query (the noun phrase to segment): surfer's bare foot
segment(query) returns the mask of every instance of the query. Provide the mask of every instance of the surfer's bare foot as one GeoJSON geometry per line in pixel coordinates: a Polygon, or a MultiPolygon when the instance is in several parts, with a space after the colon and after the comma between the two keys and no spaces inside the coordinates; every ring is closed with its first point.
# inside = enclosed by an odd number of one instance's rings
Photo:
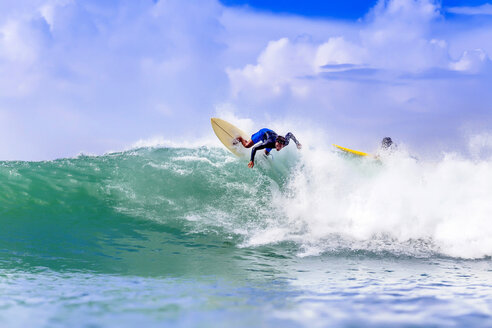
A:
{"type": "Polygon", "coordinates": [[[233,141],[233,145],[237,145],[239,143],[243,144],[243,138],[240,136],[236,137],[233,141]]]}

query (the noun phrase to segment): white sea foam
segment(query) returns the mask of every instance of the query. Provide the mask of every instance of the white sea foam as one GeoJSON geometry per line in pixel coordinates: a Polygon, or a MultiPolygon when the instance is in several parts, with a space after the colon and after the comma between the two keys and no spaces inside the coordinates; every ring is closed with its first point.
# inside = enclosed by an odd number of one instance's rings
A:
{"type": "Polygon", "coordinates": [[[208,135],[210,136],[201,137],[190,140],[175,140],[167,139],[161,136],[156,136],[146,139],[141,139],[133,143],[126,148],[126,150],[136,149],[141,148],[159,148],[163,147],[172,148],[196,148],[206,146],[211,147],[215,147],[220,146],[220,141],[212,135],[208,135]]]}
{"type": "Polygon", "coordinates": [[[178,162],[200,162],[208,164],[211,166],[218,167],[222,167],[233,161],[234,161],[234,157],[226,157],[223,162],[218,162],[214,163],[209,159],[205,157],[195,156],[181,156],[173,158],[173,161],[178,162]]]}
{"type": "Polygon", "coordinates": [[[289,183],[287,191],[274,197],[274,203],[282,218],[271,222],[267,229],[255,231],[248,242],[249,246],[290,240],[299,243],[304,251],[300,255],[314,255],[341,247],[405,253],[414,255],[428,251],[455,257],[478,258],[492,255],[492,203],[490,199],[492,192],[492,160],[473,161],[454,154],[447,154],[440,160],[432,162],[419,161],[402,151],[382,156],[381,163],[373,159],[349,160],[328,149],[313,149],[303,152],[300,169],[289,183]]]}

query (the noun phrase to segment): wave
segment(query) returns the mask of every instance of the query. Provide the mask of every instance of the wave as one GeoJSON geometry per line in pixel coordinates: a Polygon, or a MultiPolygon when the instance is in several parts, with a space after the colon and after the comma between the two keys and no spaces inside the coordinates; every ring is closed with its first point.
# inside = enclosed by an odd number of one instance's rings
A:
{"type": "Polygon", "coordinates": [[[229,243],[238,248],[293,244],[299,257],[359,252],[425,257],[437,255],[464,258],[481,258],[492,256],[491,224],[492,164],[491,160],[471,160],[448,154],[440,161],[419,161],[402,151],[382,156],[381,160],[349,158],[329,149],[286,150],[274,155],[275,166],[264,164],[249,170],[245,163],[222,149],[211,147],[179,148],[154,148],[148,147],[100,156],[80,156],[76,158],[42,162],[0,162],[0,176],[3,182],[0,193],[1,220],[4,227],[0,233],[0,249],[5,254],[21,253],[54,258],[74,258],[77,252],[101,252],[115,258],[140,247],[156,247],[153,238],[164,238],[169,243],[190,242],[187,236],[198,234],[205,237],[203,244],[229,243]],[[285,169],[280,175],[276,169],[279,164],[285,169]],[[153,244],[134,242],[145,239],[153,244]],[[104,247],[110,244],[114,247],[109,251],[104,247]]]}
{"type": "Polygon", "coordinates": [[[492,162],[488,160],[468,160],[452,154],[445,155],[440,161],[420,161],[403,151],[382,155],[381,160],[362,159],[351,163],[331,152],[313,150],[304,154],[302,171],[291,180],[288,186],[290,197],[282,202],[287,223],[281,227],[289,227],[277,235],[279,239],[292,238],[302,245],[305,255],[315,255],[335,248],[365,249],[421,256],[437,253],[452,257],[479,258],[492,255],[491,224],[492,203],[488,200],[492,190],[492,162]]]}

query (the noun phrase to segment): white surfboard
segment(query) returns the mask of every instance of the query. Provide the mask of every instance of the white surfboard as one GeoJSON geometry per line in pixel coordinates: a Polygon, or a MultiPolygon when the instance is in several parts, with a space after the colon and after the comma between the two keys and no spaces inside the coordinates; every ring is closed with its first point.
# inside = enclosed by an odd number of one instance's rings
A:
{"type": "Polygon", "coordinates": [[[247,140],[249,138],[247,134],[243,131],[232,124],[226,121],[219,118],[211,118],[212,127],[215,133],[218,138],[224,145],[229,150],[234,154],[239,157],[243,158],[247,157],[250,152],[248,149],[244,148],[242,144],[235,139],[240,136],[247,140]]]}

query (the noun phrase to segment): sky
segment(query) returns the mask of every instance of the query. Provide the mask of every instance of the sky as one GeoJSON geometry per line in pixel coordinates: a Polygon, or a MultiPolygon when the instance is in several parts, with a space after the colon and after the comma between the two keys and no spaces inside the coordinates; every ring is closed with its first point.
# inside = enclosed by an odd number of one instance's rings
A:
{"type": "MultiPolygon", "coordinates": [[[[302,1],[294,0],[285,0],[281,1],[275,0],[221,0],[221,3],[227,6],[246,7],[267,12],[300,15],[310,17],[341,19],[358,19],[362,17],[373,7],[377,4],[378,0],[353,0],[349,1],[337,0],[324,1],[316,0],[306,0],[302,1]]],[[[487,3],[487,0],[444,0],[439,2],[442,8],[465,7],[479,7],[487,3]]]]}
{"type": "Polygon", "coordinates": [[[280,1],[268,0],[221,0],[221,3],[227,6],[248,7],[252,9],[259,10],[266,12],[275,13],[300,15],[310,17],[341,19],[357,19],[363,16],[372,7],[377,3],[377,0],[361,0],[344,1],[340,0],[324,1],[317,1],[307,0],[303,1],[289,0],[280,1]]]}
{"type": "Polygon", "coordinates": [[[422,152],[469,151],[466,145],[492,147],[492,64],[492,1],[442,0],[313,1],[167,0],[21,0],[0,2],[0,160],[43,160],[123,150],[135,144],[145,144],[145,140],[168,140],[177,144],[198,141],[211,135],[210,116],[231,116],[254,120],[253,128],[284,126],[301,135],[308,129],[324,132],[321,141],[371,151],[385,135],[422,152]]]}

